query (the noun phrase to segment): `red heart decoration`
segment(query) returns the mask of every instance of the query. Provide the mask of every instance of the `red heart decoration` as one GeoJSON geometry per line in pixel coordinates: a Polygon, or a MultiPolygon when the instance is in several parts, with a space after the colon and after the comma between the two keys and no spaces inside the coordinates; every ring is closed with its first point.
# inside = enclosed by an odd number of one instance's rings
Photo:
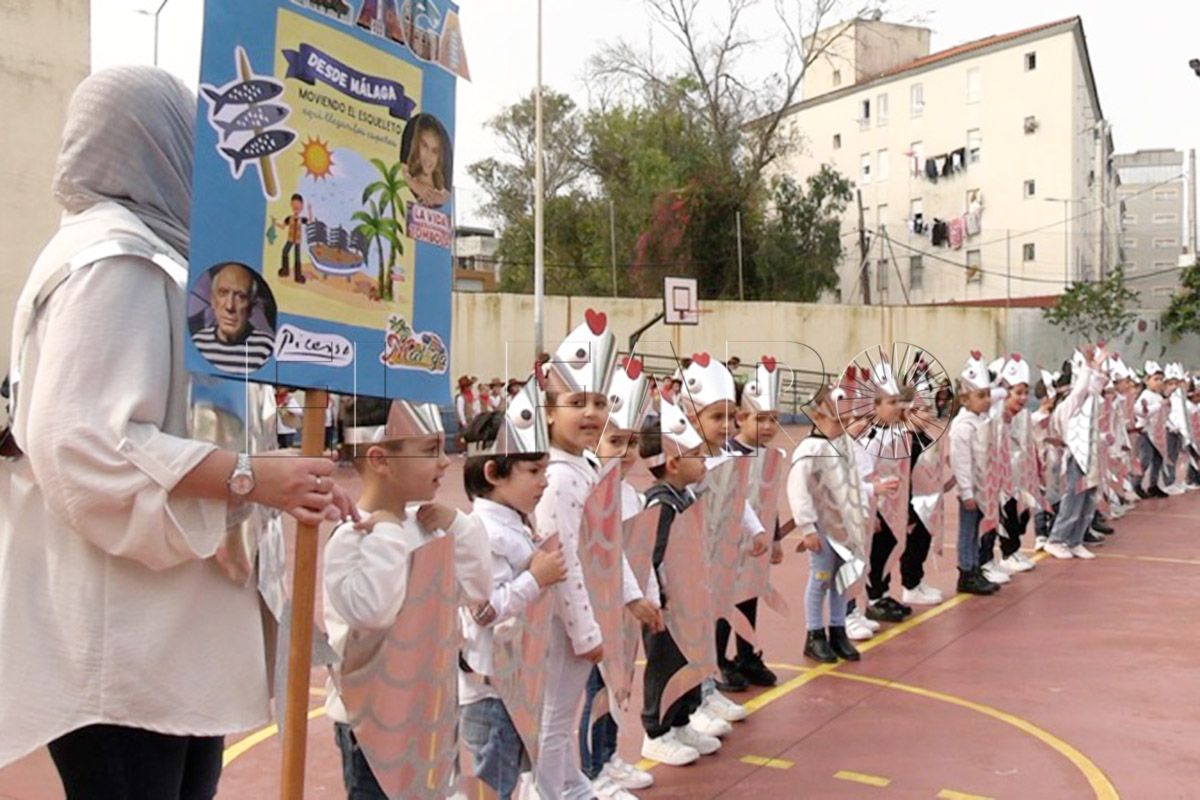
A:
{"type": "Polygon", "coordinates": [[[588,309],[585,313],[585,319],[589,329],[593,334],[598,336],[606,330],[607,322],[607,317],[605,313],[596,311],[592,309],[588,309]]]}
{"type": "Polygon", "coordinates": [[[635,380],[643,373],[643,364],[640,360],[631,358],[626,360],[625,367],[626,373],[630,379],[635,380]]]}
{"type": "Polygon", "coordinates": [[[982,353],[977,350],[971,350],[971,354],[974,359],[980,360],[982,357],[982,353]]]}
{"type": "Polygon", "coordinates": [[[777,363],[776,358],[765,355],[761,357],[761,362],[769,373],[773,373],[776,369],[777,363]]]}
{"type": "Polygon", "coordinates": [[[1011,360],[1015,362],[1020,362],[1021,358],[1020,354],[1016,353],[1015,353],[1011,355],[1011,360]]]}
{"type": "Polygon", "coordinates": [[[1104,340],[1097,342],[1097,347],[1101,349],[1105,347],[1106,343],[1104,340]]]}
{"type": "Polygon", "coordinates": [[[546,387],[546,376],[543,370],[543,365],[538,362],[534,363],[533,373],[540,389],[544,391],[546,387]]]}
{"type": "Polygon", "coordinates": [[[709,353],[705,352],[703,353],[693,354],[692,361],[697,364],[699,364],[702,368],[706,368],[710,365],[711,358],[709,353]]]}

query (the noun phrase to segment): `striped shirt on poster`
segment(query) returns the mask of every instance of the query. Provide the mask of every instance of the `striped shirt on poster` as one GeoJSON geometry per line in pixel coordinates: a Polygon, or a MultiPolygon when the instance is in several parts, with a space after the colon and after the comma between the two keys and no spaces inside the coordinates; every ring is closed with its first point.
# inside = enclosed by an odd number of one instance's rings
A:
{"type": "Polygon", "coordinates": [[[274,340],[272,334],[248,327],[245,335],[232,342],[224,342],[217,338],[215,326],[209,326],[199,330],[193,335],[192,340],[201,353],[209,362],[222,371],[241,374],[246,374],[257,370],[271,357],[274,346],[274,340]]]}

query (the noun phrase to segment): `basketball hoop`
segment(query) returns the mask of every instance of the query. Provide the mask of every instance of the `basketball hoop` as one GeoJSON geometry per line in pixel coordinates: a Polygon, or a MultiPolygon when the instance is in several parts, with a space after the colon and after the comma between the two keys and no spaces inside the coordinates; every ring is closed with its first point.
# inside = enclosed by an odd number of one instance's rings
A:
{"type": "Polygon", "coordinates": [[[698,325],[700,312],[697,279],[678,276],[665,276],[664,281],[664,310],[663,321],[664,325],[698,325]]]}

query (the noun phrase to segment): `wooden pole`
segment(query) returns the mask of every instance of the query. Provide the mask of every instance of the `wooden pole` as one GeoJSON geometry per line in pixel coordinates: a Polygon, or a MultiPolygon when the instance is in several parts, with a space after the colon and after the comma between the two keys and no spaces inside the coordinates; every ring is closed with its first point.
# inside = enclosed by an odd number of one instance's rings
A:
{"type": "MultiPolygon", "coordinates": [[[[296,532],[286,699],[283,732],[283,747],[281,793],[282,800],[302,800],[304,787],[313,624],[315,601],[317,554],[317,525],[298,524],[296,532]]],[[[302,428],[301,451],[304,457],[320,457],[324,450],[327,391],[310,389],[306,394],[302,428]]]]}
{"type": "MultiPolygon", "coordinates": [[[[270,157],[262,157],[257,160],[262,177],[264,191],[268,197],[275,198],[278,194],[278,188],[272,162],[270,157]]],[[[250,81],[253,77],[252,69],[244,49],[239,47],[237,52],[239,76],[242,81],[250,81]]],[[[255,137],[260,135],[263,130],[257,127],[253,129],[255,137]]],[[[156,53],[155,64],[157,64],[157,34],[156,37],[156,53]]]]}

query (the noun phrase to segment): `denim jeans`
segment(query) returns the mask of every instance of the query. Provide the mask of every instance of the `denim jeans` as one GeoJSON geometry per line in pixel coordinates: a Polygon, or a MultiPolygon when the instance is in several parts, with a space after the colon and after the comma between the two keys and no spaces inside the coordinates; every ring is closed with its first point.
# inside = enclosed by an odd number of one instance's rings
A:
{"type": "Polygon", "coordinates": [[[1050,535],[1050,541],[1072,547],[1082,545],[1087,531],[1091,525],[1095,508],[1096,488],[1082,490],[1078,488],[1085,474],[1072,456],[1068,461],[1064,495],[1050,535]]]}
{"type": "Polygon", "coordinates": [[[592,710],[595,698],[607,690],[599,667],[594,667],[589,677],[580,725],[579,740],[582,770],[587,777],[593,780],[598,777],[604,766],[617,753],[618,725],[610,712],[605,714],[591,725],[592,710]]]}
{"type": "Polygon", "coordinates": [[[472,756],[475,777],[493,789],[501,800],[510,800],[517,786],[523,764],[527,763],[525,748],[515,727],[502,702],[495,698],[487,698],[464,706],[460,710],[460,728],[462,739],[472,756]]]}
{"type": "Polygon", "coordinates": [[[982,512],[978,508],[974,510],[968,510],[960,499],[959,510],[959,529],[957,546],[958,554],[958,569],[965,571],[971,571],[979,566],[978,528],[983,516],[982,512]]]}
{"type": "Polygon", "coordinates": [[[830,545],[827,538],[822,535],[820,548],[817,552],[809,554],[810,567],[805,599],[805,614],[807,631],[825,630],[824,607],[827,601],[830,627],[844,627],[847,610],[847,598],[837,590],[836,579],[837,572],[843,564],[842,560],[830,545]]]}
{"type": "Polygon", "coordinates": [[[348,800],[387,800],[387,796],[378,783],[349,725],[342,723],[335,723],[335,739],[342,756],[343,778],[348,800]]]}

